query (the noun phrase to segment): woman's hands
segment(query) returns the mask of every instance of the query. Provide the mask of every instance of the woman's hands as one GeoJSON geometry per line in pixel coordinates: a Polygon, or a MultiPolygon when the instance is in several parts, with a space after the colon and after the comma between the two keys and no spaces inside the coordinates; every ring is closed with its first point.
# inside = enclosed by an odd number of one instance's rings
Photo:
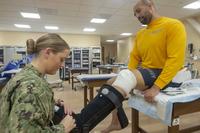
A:
{"type": "Polygon", "coordinates": [[[73,120],[73,117],[69,115],[67,115],[61,122],[61,124],[63,124],[65,128],[65,133],[69,133],[72,129],[76,127],[75,120],[74,118],[73,120]]]}
{"type": "Polygon", "coordinates": [[[71,117],[72,113],[74,113],[74,112],[70,106],[71,105],[68,105],[64,104],[64,101],[60,99],[59,99],[56,101],[56,105],[60,106],[64,106],[64,110],[66,115],[70,115],[71,117]]]}
{"type": "Polygon", "coordinates": [[[61,122],[61,124],[63,124],[65,128],[65,133],[69,133],[75,126],[76,128],[75,120],[72,116],[73,111],[74,112],[69,105],[64,104],[64,101],[60,99],[59,98],[56,102],[56,105],[59,106],[63,106],[64,108],[64,109],[66,116],[61,122]]]}

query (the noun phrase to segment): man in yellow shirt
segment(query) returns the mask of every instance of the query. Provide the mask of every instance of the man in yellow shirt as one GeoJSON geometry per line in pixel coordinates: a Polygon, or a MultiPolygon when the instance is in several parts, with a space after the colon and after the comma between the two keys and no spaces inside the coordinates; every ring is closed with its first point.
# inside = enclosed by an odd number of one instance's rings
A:
{"type": "MultiPolygon", "coordinates": [[[[134,7],[134,16],[143,24],[148,26],[141,30],[136,34],[134,44],[133,50],[130,54],[130,60],[128,65],[128,69],[132,71],[136,78],[137,83],[135,88],[139,89],[143,92],[145,100],[149,102],[153,102],[155,97],[160,91],[168,86],[177,86],[181,85],[171,82],[173,78],[182,67],[183,67],[184,63],[186,44],[186,34],[184,26],[179,20],[160,16],[156,11],[155,5],[152,0],[139,0],[134,7]]],[[[117,119],[118,119],[115,113],[113,113],[113,118],[112,122],[110,126],[101,132],[109,132],[113,130],[116,130],[121,128],[117,119]]]]}

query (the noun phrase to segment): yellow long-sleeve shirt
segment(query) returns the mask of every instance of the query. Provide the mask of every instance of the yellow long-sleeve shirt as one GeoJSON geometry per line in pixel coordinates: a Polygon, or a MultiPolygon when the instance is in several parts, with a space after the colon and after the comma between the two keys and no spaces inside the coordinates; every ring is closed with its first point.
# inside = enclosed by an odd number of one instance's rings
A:
{"type": "Polygon", "coordinates": [[[154,84],[161,88],[161,89],[168,84],[184,64],[185,55],[186,43],[186,34],[184,26],[180,21],[175,19],[164,17],[160,17],[160,18],[153,20],[147,27],[147,28],[140,30],[137,34],[134,42],[134,46],[132,51],[130,54],[130,60],[128,66],[129,69],[136,69],[139,63],[141,63],[142,68],[158,68],[163,70],[157,79],[154,84]]]}

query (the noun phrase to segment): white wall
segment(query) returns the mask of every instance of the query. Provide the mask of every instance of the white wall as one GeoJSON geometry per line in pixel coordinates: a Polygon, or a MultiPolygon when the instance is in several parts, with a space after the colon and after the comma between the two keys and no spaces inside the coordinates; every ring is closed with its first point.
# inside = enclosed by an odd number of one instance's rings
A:
{"type": "MultiPolygon", "coordinates": [[[[42,35],[46,33],[42,33],[24,32],[0,32],[0,46],[3,45],[11,45],[25,46],[25,44],[26,40],[31,38],[35,40],[42,35]]],[[[70,46],[71,47],[83,47],[96,46],[100,46],[100,36],[98,35],[84,35],[66,34],[59,34],[70,46]]]]}
{"type": "Polygon", "coordinates": [[[102,52],[102,54],[104,63],[107,64],[108,62],[108,56],[109,58],[116,57],[117,57],[117,43],[114,43],[110,44],[104,44],[100,45],[103,47],[101,48],[105,50],[102,52]]]}
{"type": "Polygon", "coordinates": [[[127,64],[129,59],[129,53],[131,52],[133,45],[133,37],[129,37],[122,40],[118,40],[117,43],[117,62],[123,63],[127,64]]]}
{"type": "Polygon", "coordinates": [[[193,47],[194,49],[193,54],[197,56],[198,58],[198,60],[193,60],[190,58],[188,49],[187,48],[186,55],[186,63],[194,63],[194,64],[193,68],[198,70],[200,73],[200,33],[196,31],[198,30],[194,29],[194,27],[187,22],[185,21],[183,21],[187,32],[187,44],[189,43],[193,43],[193,47]]]}
{"type": "Polygon", "coordinates": [[[183,21],[187,32],[187,45],[189,43],[193,43],[194,48],[195,50],[194,49],[194,54],[200,56],[200,50],[199,52],[200,48],[200,33],[196,32],[198,31],[194,29],[193,26],[192,26],[188,23],[185,21],[183,21]]]}

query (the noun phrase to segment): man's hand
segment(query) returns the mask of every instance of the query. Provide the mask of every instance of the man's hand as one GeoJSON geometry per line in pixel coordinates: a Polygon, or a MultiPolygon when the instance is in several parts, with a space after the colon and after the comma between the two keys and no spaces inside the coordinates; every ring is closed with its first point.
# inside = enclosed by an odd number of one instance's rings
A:
{"type": "Polygon", "coordinates": [[[144,97],[147,102],[154,102],[154,97],[160,92],[160,88],[158,86],[154,85],[152,87],[142,92],[143,95],[144,93],[144,97]]]}

